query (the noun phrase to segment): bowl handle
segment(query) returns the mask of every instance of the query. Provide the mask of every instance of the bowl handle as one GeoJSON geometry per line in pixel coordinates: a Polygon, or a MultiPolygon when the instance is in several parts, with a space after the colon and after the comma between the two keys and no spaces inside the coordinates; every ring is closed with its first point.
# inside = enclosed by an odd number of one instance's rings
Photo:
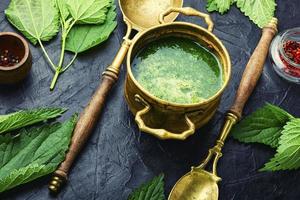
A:
{"type": "Polygon", "coordinates": [[[144,105],[145,107],[141,110],[136,113],[135,120],[140,130],[144,132],[148,133],[160,139],[164,139],[162,140],[169,139],[184,140],[189,136],[195,133],[195,126],[193,122],[188,118],[187,114],[185,114],[185,119],[188,126],[188,130],[186,130],[181,133],[173,133],[168,131],[164,129],[157,129],[151,128],[147,126],[142,118],[142,116],[146,114],[150,111],[151,107],[150,104],[145,101],[140,95],[136,94],[135,96],[135,100],[140,103],[144,105]]]}
{"type": "Polygon", "coordinates": [[[212,32],[214,25],[213,21],[211,19],[210,15],[203,13],[193,8],[189,7],[178,8],[176,7],[171,7],[167,9],[167,10],[160,14],[159,18],[159,22],[163,24],[164,22],[165,24],[164,18],[170,14],[174,12],[180,13],[185,15],[188,16],[197,16],[204,19],[206,23],[208,26],[208,31],[212,32]]]}

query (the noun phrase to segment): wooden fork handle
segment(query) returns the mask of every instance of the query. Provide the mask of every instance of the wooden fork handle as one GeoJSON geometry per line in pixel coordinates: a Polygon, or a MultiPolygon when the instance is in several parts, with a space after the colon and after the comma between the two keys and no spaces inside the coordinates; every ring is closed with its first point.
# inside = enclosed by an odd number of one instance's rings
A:
{"type": "Polygon", "coordinates": [[[250,59],[244,71],[239,87],[237,91],[235,100],[232,106],[229,111],[235,114],[239,118],[241,118],[243,109],[246,103],[254,89],[262,73],[264,65],[268,52],[270,44],[273,38],[277,32],[277,19],[273,18],[269,24],[263,28],[261,38],[250,59]]]}

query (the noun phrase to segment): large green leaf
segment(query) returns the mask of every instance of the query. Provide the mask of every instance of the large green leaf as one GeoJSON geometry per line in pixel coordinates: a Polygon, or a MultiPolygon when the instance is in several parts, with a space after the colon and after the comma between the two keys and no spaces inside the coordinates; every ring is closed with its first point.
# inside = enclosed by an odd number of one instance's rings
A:
{"type": "Polygon", "coordinates": [[[44,41],[48,41],[56,35],[59,29],[59,15],[58,10],[55,4],[54,0],[11,0],[11,1],[8,7],[5,11],[5,13],[9,21],[19,30],[34,44],[36,44],[38,40],[44,41]]]}
{"type": "Polygon", "coordinates": [[[208,0],[207,3],[207,9],[209,12],[216,11],[220,12],[222,14],[227,11],[228,11],[231,5],[234,1],[235,0],[208,0]]]}
{"type": "Polygon", "coordinates": [[[66,2],[67,7],[71,15],[77,23],[84,24],[99,24],[104,22],[106,17],[106,14],[111,3],[111,0],[65,0],[66,2]]]}
{"type": "Polygon", "coordinates": [[[237,7],[239,7],[243,13],[247,16],[255,23],[261,28],[268,24],[274,15],[276,6],[275,0],[235,0],[237,3],[237,7]]]}
{"type": "Polygon", "coordinates": [[[30,125],[49,119],[52,119],[58,117],[66,111],[66,109],[58,108],[40,108],[42,109],[38,109],[21,111],[14,113],[6,115],[0,115],[0,134],[6,132],[15,130],[30,125]]]}
{"type": "Polygon", "coordinates": [[[79,53],[87,50],[99,44],[108,39],[109,35],[112,33],[118,23],[115,20],[116,14],[115,10],[116,6],[112,6],[109,10],[106,20],[104,24],[96,25],[77,25],[71,29],[70,33],[68,35],[66,42],[66,50],[71,51],[75,53],[79,53]]]}
{"type": "Polygon", "coordinates": [[[62,20],[65,21],[67,19],[70,14],[66,5],[66,0],[55,0],[56,2],[56,4],[59,10],[60,14],[62,20]]]}
{"type": "Polygon", "coordinates": [[[128,200],[163,200],[165,199],[164,192],[164,184],[163,180],[164,176],[163,175],[159,175],[161,176],[156,177],[147,183],[142,185],[131,194],[128,198],[128,200]]]}
{"type": "Polygon", "coordinates": [[[248,116],[233,128],[232,132],[232,136],[239,141],[249,143],[253,142],[262,143],[270,146],[274,148],[278,147],[278,142],[281,135],[281,131],[283,130],[283,126],[291,119],[294,117],[279,107],[269,104],[267,105],[248,116]]]}
{"type": "Polygon", "coordinates": [[[207,0],[207,9],[209,12],[216,11],[220,12],[222,14],[227,11],[229,10],[231,4],[236,3],[237,7],[256,24],[261,28],[268,24],[274,15],[276,5],[275,0],[207,0]]]}
{"type": "Polygon", "coordinates": [[[207,4],[206,7],[208,12],[218,11],[218,6],[217,8],[216,1],[214,0],[207,0],[207,4]]]}
{"type": "Polygon", "coordinates": [[[274,157],[269,161],[271,162],[266,163],[264,168],[260,170],[262,171],[266,171],[287,170],[298,169],[300,166],[300,119],[293,119],[289,122],[288,122],[286,126],[284,126],[284,130],[282,132],[279,143],[281,145],[277,148],[277,152],[274,157]]]}
{"type": "Polygon", "coordinates": [[[57,166],[65,157],[65,153],[68,148],[73,130],[76,122],[76,117],[72,117],[70,120],[62,124],[46,125],[42,127],[38,128],[22,129],[17,137],[0,136],[0,192],[10,189],[18,185],[25,183],[49,173],[53,172],[57,166]]]}
{"type": "Polygon", "coordinates": [[[10,189],[17,186],[31,181],[40,177],[48,174],[52,172],[57,168],[54,166],[47,165],[29,164],[28,166],[14,170],[7,176],[3,177],[0,181],[0,192],[10,189]]]}

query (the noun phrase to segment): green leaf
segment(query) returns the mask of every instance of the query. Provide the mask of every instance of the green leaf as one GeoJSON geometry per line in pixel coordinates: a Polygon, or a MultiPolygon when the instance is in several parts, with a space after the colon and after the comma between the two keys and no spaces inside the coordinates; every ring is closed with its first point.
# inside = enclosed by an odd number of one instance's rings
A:
{"type": "Polygon", "coordinates": [[[236,3],[237,7],[256,24],[261,28],[268,24],[274,15],[276,6],[275,0],[208,0],[207,3],[207,10],[210,12],[217,11],[221,13],[222,14],[227,11],[229,10],[230,6],[234,3],[236,3]]]}
{"type": "Polygon", "coordinates": [[[0,115],[0,134],[5,132],[12,131],[18,129],[40,122],[50,119],[56,118],[62,115],[66,110],[67,109],[57,108],[40,108],[42,109],[38,109],[23,111],[21,111],[14,113],[6,115],[0,115]]]}
{"type": "Polygon", "coordinates": [[[33,44],[36,44],[38,40],[43,41],[48,41],[56,35],[59,29],[59,15],[58,10],[55,5],[54,0],[11,0],[11,1],[8,7],[5,11],[5,13],[9,21],[30,40],[33,44]]]}
{"type": "Polygon", "coordinates": [[[62,124],[57,123],[53,125],[47,125],[37,128],[24,129],[20,131],[18,137],[0,136],[0,192],[10,189],[18,185],[23,184],[45,175],[54,171],[57,166],[64,158],[70,142],[71,137],[76,121],[76,117],[72,117],[71,119],[62,124]]]}
{"type": "Polygon", "coordinates": [[[111,5],[111,0],[65,0],[66,2],[67,7],[71,15],[76,22],[76,23],[83,24],[99,24],[104,22],[106,17],[106,14],[110,5],[111,5]]]}
{"type": "Polygon", "coordinates": [[[208,12],[218,11],[218,6],[217,8],[216,0],[207,0],[207,4],[206,7],[208,12]]]}
{"type": "Polygon", "coordinates": [[[259,109],[244,119],[232,129],[232,135],[233,137],[241,142],[251,143],[252,142],[262,143],[270,146],[274,148],[278,147],[278,142],[281,135],[281,131],[283,130],[283,126],[294,117],[282,109],[276,106],[269,104],[259,109]]]}
{"type": "Polygon", "coordinates": [[[29,164],[28,166],[12,171],[10,174],[2,179],[0,179],[0,192],[2,192],[17,186],[31,181],[40,177],[48,174],[52,172],[56,169],[54,166],[49,166],[33,164],[29,164]]]}
{"type": "Polygon", "coordinates": [[[62,20],[65,21],[68,17],[70,14],[67,8],[65,0],[56,0],[56,4],[59,10],[60,15],[62,20]]]}
{"type": "Polygon", "coordinates": [[[209,12],[216,11],[221,12],[219,13],[223,14],[227,11],[228,11],[231,5],[234,1],[235,0],[208,0],[207,3],[207,9],[209,12]]]}
{"type": "Polygon", "coordinates": [[[160,176],[156,177],[149,182],[145,184],[144,184],[139,188],[134,191],[128,198],[128,200],[163,200],[165,199],[164,192],[164,184],[163,180],[164,176],[162,175],[158,175],[160,176]]]}
{"type": "Polygon", "coordinates": [[[104,24],[96,25],[77,25],[71,29],[70,33],[68,35],[66,42],[66,50],[76,53],[79,53],[87,50],[99,44],[108,39],[108,38],[115,28],[117,24],[115,20],[116,14],[115,10],[116,6],[114,4],[109,10],[106,20],[104,24]]]}
{"type": "Polygon", "coordinates": [[[267,163],[265,165],[260,171],[266,171],[287,170],[298,169],[300,166],[300,119],[293,119],[289,122],[288,122],[286,126],[284,126],[284,129],[280,138],[280,146],[277,148],[277,152],[273,158],[267,163]]]}
{"type": "Polygon", "coordinates": [[[276,6],[275,0],[235,0],[237,4],[237,7],[256,24],[261,28],[268,24],[274,15],[276,6]]]}

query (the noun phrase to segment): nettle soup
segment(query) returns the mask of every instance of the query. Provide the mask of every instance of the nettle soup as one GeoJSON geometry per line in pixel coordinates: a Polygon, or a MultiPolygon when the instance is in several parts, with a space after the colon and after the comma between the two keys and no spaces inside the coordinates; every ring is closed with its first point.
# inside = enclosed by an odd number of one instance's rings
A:
{"type": "Polygon", "coordinates": [[[204,100],[209,98],[215,94],[221,89],[223,82],[222,70],[220,62],[216,55],[204,46],[190,39],[171,36],[151,42],[145,47],[139,51],[133,60],[132,67],[133,74],[135,78],[143,88],[153,95],[163,100],[174,103],[183,104],[199,103],[204,100]]]}

